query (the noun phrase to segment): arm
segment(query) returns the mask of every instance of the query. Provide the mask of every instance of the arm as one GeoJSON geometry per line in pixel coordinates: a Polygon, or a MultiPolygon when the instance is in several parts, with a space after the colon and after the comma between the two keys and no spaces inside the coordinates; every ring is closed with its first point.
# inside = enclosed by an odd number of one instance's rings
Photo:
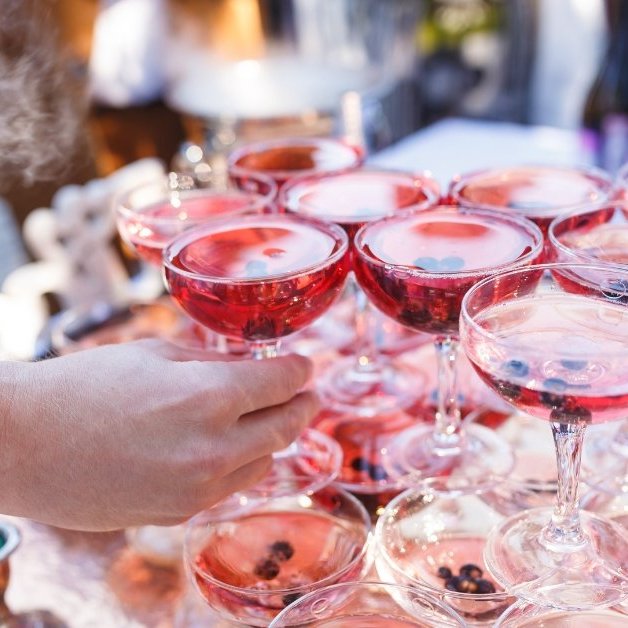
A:
{"type": "Polygon", "coordinates": [[[34,364],[0,363],[2,385],[0,446],[2,451],[3,486],[0,490],[0,512],[29,518],[64,527],[101,530],[151,523],[165,525],[178,523],[234,492],[257,482],[269,471],[271,453],[288,445],[317,412],[317,401],[312,393],[297,393],[311,375],[309,361],[296,355],[267,361],[198,361],[198,355],[152,340],[94,349],[34,364]]]}

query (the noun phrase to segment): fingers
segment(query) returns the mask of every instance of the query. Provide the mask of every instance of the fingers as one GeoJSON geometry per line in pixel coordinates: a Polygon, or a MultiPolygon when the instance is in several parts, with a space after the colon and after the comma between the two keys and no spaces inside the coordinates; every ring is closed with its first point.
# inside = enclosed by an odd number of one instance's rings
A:
{"type": "Polygon", "coordinates": [[[213,481],[206,495],[202,496],[203,502],[203,508],[210,507],[234,493],[251,487],[259,482],[270,473],[272,466],[272,457],[268,455],[253,460],[225,476],[218,481],[213,481]]]}
{"type": "Polygon", "coordinates": [[[222,379],[221,384],[224,391],[232,395],[232,400],[239,416],[274,406],[278,406],[287,402],[308,382],[312,372],[312,364],[307,358],[297,355],[290,355],[283,357],[257,361],[249,360],[225,364],[222,370],[222,379]]]}
{"type": "Polygon", "coordinates": [[[232,459],[237,461],[241,464],[283,449],[293,442],[300,433],[311,421],[319,411],[319,404],[317,396],[311,392],[304,392],[297,395],[290,401],[281,405],[257,411],[241,417],[226,435],[225,449],[231,453],[232,459]]]}

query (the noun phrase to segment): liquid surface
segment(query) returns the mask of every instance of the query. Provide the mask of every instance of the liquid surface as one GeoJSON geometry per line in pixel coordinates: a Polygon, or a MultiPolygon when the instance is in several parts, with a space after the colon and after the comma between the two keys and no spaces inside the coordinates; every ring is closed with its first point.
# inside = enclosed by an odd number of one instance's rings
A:
{"type": "Polygon", "coordinates": [[[243,279],[266,278],[293,273],[298,273],[325,262],[340,246],[337,240],[330,235],[313,227],[307,225],[278,220],[274,222],[267,221],[239,226],[227,227],[194,240],[183,247],[173,261],[175,265],[184,270],[202,275],[222,278],[243,279]]]}
{"type": "Polygon", "coordinates": [[[419,204],[428,204],[432,193],[427,193],[421,183],[410,175],[405,176],[396,173],[358,172],[347,173],[334,177],[320,179],[293,187],[289,192],[287,202],[287,209],[300,213],[340,223],[361,223],[377,219],[392,214],[398,209],[419,204]]]}
{"type": "Polygon", "coordinates": [[[140,211],[135,211],[132,216],[120,216],[118,222],[121,233],[142,258],[153,263],[161,264],[161,253],[166,244],[175,236],[192,227],[214,217],[220,217],[232,214],[239,214],[249,211],[259,211],[263,206],[262,198],[234,190],[234,191],[212,195],[208,194],[201,197],[181,199],[176,203],[164,202],[148,205],[140,211]]]}
{"type": "Polygon", "coordinates": [[[207,549],[201,552],[195,561],[197,570],[210,574],[213,578],[230,586],[265,591],[293,589],[317,582],[344,568],[359,555],[366,540],[366,535],[364,531],[343,520],[320,513],[306,512],[279,512],[255,514],[235,521],[217,525],[207,542],[207,549]],[[294,551],[288,560],[276,558],[270,549],[277,542],[288,544],[294,551]],[[263,564],[269,558],[275,563],[270,565],[263,564]]]}
{"type": "Polygon", "coordinates": [[[628,265],[628,221],[619,223],[609,223],[576,229],[562,234],[558,237],[559,242],[568,248],[595,259],[602,261],[628,265]]]}
{"type": "Polygon", "coordinates": [[[610,192],[610,183],[581,171],[557,168],[524,167],[518,168],[493,170],[470,177],[468,181],[457,189],[455,196],[462,202],[475,203],[505,209],[512,209],[531,216],[556,214],[556,210],[604,200],[610,192]]]}
{"type": "Polygon", "coordinates": [[[388,222],[370,229],[363,242],[363,247],[375,257],[386,263],[409,266],[428,271],[444,273],[476,270],[496,267],[516,260],[533,248],[534,240],[530,234],[517,226],[486,217],[475,216],[454,212],[448,214],[437,211],[424,211],[408,219],[388,222]]]}
{"type": "Polygon", "coordinates": [[[251,152],[245,153],[237,159],[236,165],[251,170],[271,173],[279,171],[333,171],[351,167],[359,164],[359,157],[354,149],[340,142],[328,140],[322,140],[317,142],[298,144],[290,144],[283,146],[273,146],[257,149],[253,147],[251,152]]]}
{"type": "Polygon", "coordinates": [[[628,307],[606,300],[587,298],[580,294],[562,294],[535,296],[493,304],[476,317],[477,323],[497,336],[498,340],[479,337],[466,345],[467,353],[480,375],[508,401],[534,415],[556,421],[589,423],[623,418],[628,411],[628,307]]]}

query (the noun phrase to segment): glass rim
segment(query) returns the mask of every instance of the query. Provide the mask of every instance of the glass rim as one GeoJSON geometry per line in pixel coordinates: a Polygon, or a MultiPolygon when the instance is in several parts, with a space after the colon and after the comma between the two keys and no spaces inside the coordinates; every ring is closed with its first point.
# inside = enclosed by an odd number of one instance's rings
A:
{"type": "Polygon", "coordinates": [[[232,150],[227,158],[227,168],[229,173],[236,172],[247,175],[261,173],[271,177],[290,178],[304,174],[340,172],[358,167],[363,162],[363,155],[360,147],[348,143],[340,138],[332,137],[305,136],[301,137],[275,138],[247,143],[232,150]],[[313,168],[291,170],[287,169],[267,169],[259,170],[238,164],[238,160],[249,154],[275,148],[289,148],[297,146],[321,146],[319,145],[339,146],[346,150],[347,154],[352,153],[355,159],[339,167],[330,168],[311,167],[313,168]]]}
{"type": "Polygon", "coordinates": [[[509,166],[479,169],[455,175],[449,186],[449,195],[453,200],[463,206],[469,207],[480,206],[495,211],[507,211],[517,215],[535,219],[554,219],[557,209],[561,214],[566,211],[576,211],[580,208],[596,203],[603,203],[610,200],[614,187],[613,181],[609,173],[595,166],[574,166],[554,164],[541,164],[529,163],[509,166]],[[461,190],[468,185],[470,181],[476,178],[490,174],[497,174],[520,170],[542,170],[548,170],[566,172],[583,175],[587,178],[594,179],[604,184],[604,196],[596,200],[588,200],[581,202],[535,209],[531,208],[525,210],[469,200],[460,194],[461,190]]]}
{"type": "MultiPolygon", "coordinates": [[[[461,305],[460,324],[470,328],[479,335],[502,345],[503,339],[479,325],[468,311],[469,303],[474,296],[478,292],[491,282],[526,272],[534,273],[540,271],[544,273],[548,271],[566,269],[589,269],[595,272],[606,273],[617,272],[625,275],[628,281],[628,267],[609,263],[588,263],[557,262],[530,265],[526,267],[507,270],[484,278],[471,287],[464,296],[461,305]]],[[[622,354],[626,353],[625,349],[617,352],[622,354]]],[[[609,356],[609,351],[604,353],[609,356]]]]}
{"type": "MultiPolygon", "coordinates": [[[[466,626],[465,622],[458,612],[453,608],[444,600],[439,599],[431,593],[413,586],[405,584],[386,582],[378,580],[362,580],[358,581],[346,582],[337,583],[316,589],[303,595],[282,610],[273,620],[270,624],[269,628],[277,627],[282,619],[281,615],[286,615],[300,605],[305,604],[319,595],[344,589],[359,588],[367,589],[374,588],[379,588],[401,590],[422,597],[433,606],[444,612],[461,626],[466,626]]],[[[399,604],[395,598],[391,595],[391,600],[401,608],[405,610],[402,604],[399,604]]]]}
{"type": "MultiPolygon", "coordinates": [[[[424,483],[418,485],[405,490],[390,501],[378,519],[373,532],[374,542],[380,556],[392,570],[418,587],[429,590],[428,592],[460,600],[501,601],[514,596],[506,591],[502,591],[488,594],[458,592],[438,587],[418,577],[410,575],[403,570],[393,559],[386,545],[383,541],[384,530],[386,526],[386,516],[397,509],[399,505],[408,495],[419,492],[424,483]]],[[[431,490],[429,492],[443,496],[449,495],[453,500],[464,496],[481,494],[491,489],[483,491],[469,491],[456,496],[455,492],[431,490]]]]}
{"type": "Polygon", "coordinates": [[[340,261],[347,253],[349,249],[349,238],[342,228],[332,223],[327,223],[317,220],[282,214],[258,214],[254,215],[239,215],[213,220],[187,230],[175,237],[164,247],[162,255],[162,264],[164,268],[177,275],[198,281],[227,284],[250,285],[293,279],[324,269],[340,261]],[[280,273],[264,277],[242,278],[236,278],[197,273],[179,268],[172,263],[171,259],[186,246],[203,236],[215,232],[226,231],[230,229],[219,230],[221,226],[228,226],[236,222],[243,226],[249,223],[263,222],[274,223],[289,222],[306,225],[326,233],[341,243],[339,248],[326,259],[295,271],[280,273]]]}
{"type": "Polygon", "coordinates": [[[482,276],[488,273],[495,274],[505,269],[517,268],[536,258],[542,253],[544,246],[544,240],[542,232],[538,226],[528,218],[482,208],[451,205],[435,205],[419,212],[401,211],[393,215],[370,222],[359,229],[354,238],[355,251],[367,264],[406,272],[413,277],[441,279],[451,278],[456,279],[472,278],[476,276],[482,276]],[[362,241],[369,230],[380,227],[384,223],[401,222],[424,216],[431,211],[435,214],[468,214],[489,217],[499,222],[506,223],[527,229],[529,233],[533,235],[536,241],[531,250],[515,260],[494,266],[476,268],[471,270],[453,271],[431,271],[420,269],[414,266],[385,262],[379,258],[365,252],[362,247],[362,241]]]}
{"type": "MultiPolygon", "coordinates": [[[[373,530],[370,516],[362,503],[353,495],[344,489],[329,483],[319,491],[332,490],[340,494],[358,511],[365,532],[364,541],[359,551],[348,563],[319,581],[290,588],[266,590],[232,585],[216,578],[206,571],[195,568],[194,563],[195,556],[191,549],[191,536],[199,526],[210,527],[215,524],[229,519],[226,512],[223,519],[214,522],[208,519],[210,510],[203,511],[190,518],[185,525],[183,554],[185,563],[188,569],[205,580],[227,590],[237,593],[245,593],[260,596],[283,595],[297,592],[305,588],[316,586],[316,590],[325,586],[327,582],[332,581],[351,569],[367,556],[372,540],[373,530]]],[[[245,512],[254,512],[256,508],[272,500],[272,496],[268,498],[257,498],[252,500],[251,507],[245,512]]],[[[308,491],[296,494],[292,497],[309,496],[308,491]]],[[[295,477],[284,480],[289,483],[293,482],[295,477]]],[[[282,495],[280,499],[291,497],[290,495],[282,495]]]]}
{"type": "Polygon", "coordinates": [[[440,196],[440,186],[430,171],[413,172],[390,168],[380,168],[376,166],[367,166],[348,170],[302,174],[290,179],[280,191],[278,197],[278,204],[280,208],[289,213],[305,216],[313,216],[318,219],[327,222],[350,224],[359,224],[366,220],[373,222],[378,219],[404,211],[416,211],[430,208],[438,204],[440,196]],[[388,175],[406,179],[408,182],[412,181],[414,187],[419,187],[426,197],[424,201],[397,208],[392,214],[386,214],[374,218],[368,215],[345,217],[333,214],[306,213],[299,208],[303,206],[301,199],[305,192],[317,187],[319,183],[354,176],[368,176],[370,175],[388,175]],[[290,197],[290,195],[299,193],[297,197],[290,197]],[[417,181],[422,185],[416,186],[417,181]],[[297,190],[300,186],[303,190],[297,190]]]}
{"type": "MultiPolygon", "coordinates": [[[[587,207],[582,207],[572,212],[558,216],[552,220],[547,231],[547,239],[549,244],[553,249],[571,256],[575,258],[585,260],[581,263],[602,264],[602,263],[623,266],[620,262],[605,261],[593,255],[588,254],[582,250],[572,248],[562,243],[556,233],[556,229],[565,221],[575,218],[608,210],[628,212],[628,200],[620,200],[616,200],[593,204],[587,207]]],[[[626,221],[626,227],[628,230],[628,215],[626,221]]]]}
{"type": "Polygon", "coordinates": [[[234,186],[216,190],[209,187],[198,187],[187,189],[180,189],[169,190],[167,186],[168,178],[170,173],[166,173],[162,177],[127,187],[112,196],[111,204],[116,216],[126,219],[142,219],[147,225],[167,225],[183,223],[196,224],[214,220],[211,216],[202,218],[183,221],[174,216],[149,217],[144,214],[144,210],[162,202],[171,203],[170,194],[174,193],[180,196],[183,202],[187,200],[208,197],[216,198],[224,195],[233,198],[246,198],[251,201],[244,207],[231,214],[217,214],[216,219],[222,218],[229,215],[240,215],[248,212],[259,211],[271,206],[277,195],[277,185],[272,178],[262,173],[253,172],[243,175],[255,179],[268,186],[269,191],[265,194],[255,191],[242,189],[227,179],[227,184],[234,186]],[[141,190],[159,186],[163,187],[163,195],[157,197],[149,203],[142,204],[143,209],[139,210],[129,207],[129,199],[141,190]]]}

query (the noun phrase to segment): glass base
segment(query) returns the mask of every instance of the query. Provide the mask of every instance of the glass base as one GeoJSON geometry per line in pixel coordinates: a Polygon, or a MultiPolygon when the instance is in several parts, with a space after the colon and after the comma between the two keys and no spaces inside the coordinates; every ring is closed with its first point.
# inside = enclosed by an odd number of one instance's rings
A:
{"type": "Polygon", "coordinates": [[[383,463],[389,476],[399,480],[404,486],[412,486],[428,480],[435,490],[444,491],[466,490],[470,488],[479,491],[488,489],[499,484],[514,467],[514,456],[507,442],[490,429],[474,424],[466,424],[463,435],[457,447],[439,448],[434,439],[434,426],[419,425],[401,433],[391,442],[383,459],[383,463]]]}
{"type": "Polygon", "coordinates": [[[384,359],[373,362],[364,368],[359,368],[356,363],[356,357],[352,356],[339,362],[327,370],[319,382],[318,389],[323,405],[333,411],[353,414],[360,417],[371,417],[400,411],[414,406],[425,393],[425,381],[421,374],[407,366],[384,359]]]}
{"type": "Polygon", "coordinates": [[[341,447],[335,440],[315,429],[306,428],[294,443],[273,455],[273,463],[271,472],[259,483],[243,492],[247,496],[254,499],[307,492],[314,492],[332,483],[340,472],[343,456],[341,447]]]}
{"type": "Polygon", "coordinates": [[[628,443],[607,433],[587,434],[587,440],[583,455],[583,480],[589,487],[613,496],[628,493],[628,443]]]}
{"type": "Polygon", "coordinates": [[[538,508],[520,513],[507,519],[492,530],[487,542],[484,555],[485,565],[496,581],[513,595],[534,604],[572,611],[578,611],[618,604],[628,596],[628,577],[626,559],[628,555],[628,533],[615,523],[584,511],[580,512],[582,528],[588,542],[560,553],[541,542],[543,532],[553,513],[552,508],[538,508]]]}

